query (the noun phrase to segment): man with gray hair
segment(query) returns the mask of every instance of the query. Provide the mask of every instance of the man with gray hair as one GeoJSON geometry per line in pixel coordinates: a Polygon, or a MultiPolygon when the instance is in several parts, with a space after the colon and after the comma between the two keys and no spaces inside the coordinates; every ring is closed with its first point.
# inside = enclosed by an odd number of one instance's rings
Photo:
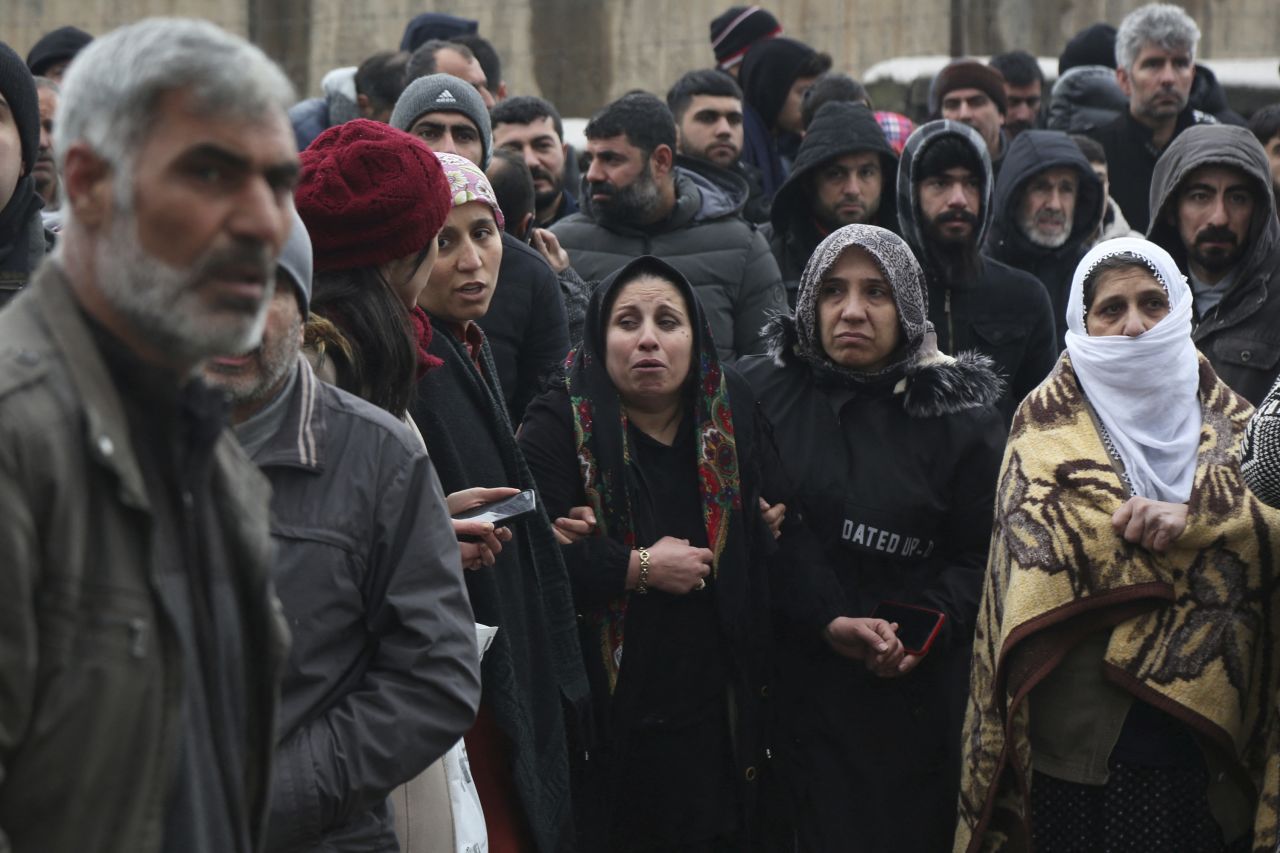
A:
{"type": "Polygon", "coordinates": [[[198,377],[204,360],[257,346],[273,291],[276,261],[290,232],[297,154],[285,111],[293,92],[282,72],[256,48],[206,22],[154,18],[114,31],[83,50],[64,79],[53,143],[66,198],[59,248],[0,316],[0,671],[0,849],[17,853],[62,853],[90,848],[107,853],[248,853],[260,847],[267,812],[276,689],[289,638],[269,581],[268,485],[225,428],[225,400],[198,377]]]}
{"type": "Polygon", "coordinates": [[[1148,194],[1156,161],[1174,138],[1188,127],[1201,123],[1213,123],[1217,120],[1188,106],[1196,71],[1194,63],[1200,31],[1194,20],[1177,5],[1153,3],[1137,8],[1124,18],[1116,34],[1116,79],[1128,102],[1128,109],[1115,120],[1088,132],[1104,147],[1111,177],[1111,194],[1134,229],[1145,232],[1149,223],[1148,194]]]}

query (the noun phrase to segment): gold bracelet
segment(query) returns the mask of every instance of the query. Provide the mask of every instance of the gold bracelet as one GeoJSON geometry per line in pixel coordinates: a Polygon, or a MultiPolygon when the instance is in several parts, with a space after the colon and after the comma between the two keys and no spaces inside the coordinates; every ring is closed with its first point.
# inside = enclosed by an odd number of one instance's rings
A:
{"type": "Polygon", "coordinates": [[[650,568],[650,555],[647,548],[637,548],[640,560],[640,566],[638,580],[635,591],[640,594],[646,594],[648,591],[648,580],[650,568]]]}

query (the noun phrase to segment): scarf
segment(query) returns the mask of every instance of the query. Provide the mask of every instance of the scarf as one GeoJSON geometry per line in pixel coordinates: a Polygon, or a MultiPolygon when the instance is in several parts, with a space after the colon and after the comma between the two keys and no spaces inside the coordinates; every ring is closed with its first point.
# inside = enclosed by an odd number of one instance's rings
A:
{"type": "Polygon", "coordinates": [[[432,326],[429,318],[421,307],[415,305],[409,313],[409,321],[413,332],[412,336],[417,350],[418,365],[416,379],[420,381],[429,371],[443,365],[443,361],[429,352],[433,334],[432,326]]]}
{"type": "MultiPolygon", "coordinates": [[[[1082,638],[1096,631],[1112,630],[1102,665],[1109,681],[1179,720],[1222,758],[1238,789],[1253,793],[1260,785],[1267,756],[1268,712],[1279,685],[1276,648],[1279,611],[1270,574],[1280,543],[1280,514],[1258,502],[1243,482],[1235,452],[1252,408],[1219,380],[1205,359],[1199,360],[1198,386],[1203,435],[1195,462],[1187,531],[1162,555],[1127,543],[1111,529],[1111,516],[1130,497],[1092,419],[1070,355],[1064,355],[1052,373],[1020,406],[1007,444],[998,486],[989,562],[975,636],[968,707],[964,725],[961,793],[955,851],[1030,850],[1031,838],[1029,792],[1031,765],[1028,694],[1082,638]]],[[[1280,780],[1280,761],[1272,772],[1280,780]]]]}
{"type": "Polygon", "coordinates": [[[827,384],[857,387],[901,378],[910,364],[925,353],[932,328],[927,318],[927,300],[921,268],[905,242],[892,232],[876,226],[855,224],[839,228],[820,243],[809,260],[801,277],[794,316],[795,329],[797,334],[796,353],[811,366],[819,380],[827,384]],[[889,283],[897,309],[902,338],[888,365],[876,372],[862,371],[840,365],[830,358],[823,347],[818,326],[818,297],[824,276],[850,247],[859,247],[869,253],[889,283]]]}
{"type": "MultiPolygon", "coordinates": [[[[605,365],[605,342],[608,319],[604,311],[611,292],[644,275],[653,275],[672,282],[682,293],[691,310],[695,337],[690,370],[695,373],[684,415],[693,417],[697,444],[699,480],[708,545],[713,554],[712,577],[717,577],[723,556],[730,553],[734,559],[746,559],[741,520],[733,525],[733,516],[741,516],[740,474],[733,422],[726,383],[708,325],[689,282],[676,270],[654,256],[641,256],[602,281],[593,294],[587,310],[583,343],[568,355],[565,379],[574,421],[576,446],[585,494],[597,520],[598,535],[608,536],[632,548],[637,547],[631,496],[636,489],[626,414],[605,365]]],[[[587,617],[596,633],[611,692],[615,689],[622,658],[625,620],[629,595],[625,593],[587,617]]]]}
{"type": "Polygon", "coordinates": [[[484,172],[472,162],[456,154],[437,152],[437,156],[443,169],[449,185],[450,204],[456,208],[473,201],[481,201],[491,207],[497,225],[500,230],[506,228],[503,214],[492,186],[484,172]]]}
{"type": "Polygon", "coordinates": [[[1137,496],[1175,503],[1184,503],[1191,491],[1201,427],[1201,406],[1197,398],[1199,369],[1196,349],[1191,337],[1193,296],[1189,287],[1167,251],[1143,239],[1119,238],[1095,246],[1082,258],[1073,278],[1067,308],[1066,348],[1083,391],[1111,438],[1137,496]],[[1100,260],[1122,253],[1136,254],[1164,288],[1170,300],[1171,312],[1148,331],[1132,339],[1123,335],[1092,337],[1086,332],[1082,285],[1100,260]]]}

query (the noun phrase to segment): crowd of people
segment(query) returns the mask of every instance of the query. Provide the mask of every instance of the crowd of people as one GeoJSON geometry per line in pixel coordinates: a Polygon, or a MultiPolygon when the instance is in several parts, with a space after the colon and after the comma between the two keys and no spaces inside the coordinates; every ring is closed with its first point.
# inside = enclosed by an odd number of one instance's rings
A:
{"type": "Polygon", "coordinates": [[[1199,27],[1180,7],[1152,3],[1070,39],[1051,89],[1029,53],[950,61],[931,82],[927,120],[875,108],[865,88],[758,6],[733,6],[711,22],[708,66],[682,75],[664,96],[633,90],[595,111],[574,151],[554,103],[521,91],[473,20],[432,12],[411,19],[399,47],[324,76],[323,96],[299,101],[281,69],[255,46],[204,21],[150,18],[95,37],[69,26],[46,35],[23,58],[0,43],[0,851],[218,853],[313,851],[439,853],[840,853],[844,851],[1275,851],[1280,831],[1280,104],[1240,117],[1197,56],[1199,27]]]}

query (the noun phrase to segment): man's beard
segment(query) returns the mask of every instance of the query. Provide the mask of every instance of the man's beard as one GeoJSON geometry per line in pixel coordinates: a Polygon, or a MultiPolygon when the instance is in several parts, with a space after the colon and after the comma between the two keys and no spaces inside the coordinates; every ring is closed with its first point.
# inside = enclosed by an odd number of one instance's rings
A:
{"type": "Polygon", "coordinates": [[[228,248],[210,248],[187,269],[175,268],[148,254],[137,237],[135,219],[130,210],[117,208],[109,234],[98,240],[94,248],[97,283],[104,297],[138,335],[143,336],[151,347],[183,362],[198,362],[215,355],[232,355],[246,352],[259,344],[275,284],[274,261],[266,244],[243,240],[228,248]],[[244,302],[213,309],[206,306],[199,292],[206,280],[217,277],[237,278],[236,271],[250,268],[260,274],[265,284],[263,296],[256,305],[244,302]]]}
{"type": "Polygon", "coordinates": [[[661,201],[661,194],[647,163],[644,170],[629,186],[619,189],[607,182],[588,182],[588,195],[603,194],[608,196],[608,202],[591,201],[599,219],[606,223],[625,225],[642,225],[653,221],[661,201]]]}
{"type": "Polygon", "coordinates": [[[1072,226],[1071,220],[1063,213],[1059,212],[1053,213],[1046,212],[1039,215],[1035,214],[1020,216],[1018,224],[1020,229],[1030,242],[1041,248],[1050,249],[1055,249],[1064,245],[1070,237],[1072,226]],[[1038,227],[1038,219],[1048,220],[1060,226],[1060,229],[1051,233],[1047,233],[1038,227]]]}
{"type": "Polygon", "coordinates": [[[924,229],[926,248],[932,270],[944,283],[951,284],[967,283],[980,272],[980,254],[977,244],[980,223],[976,215],[963,210],[954,210],[941,213],[926,224],[924,229]],[[968,222],[971,227],[969,234],[962,239],[954,239],[944,235],[941,226],[950,222],[968,222]]]}
{"type": "Polygon", "coordinates": [[[281,384],[288,373],[296,365],[301,345],[302,320],[300,314],[285,334],[263,337],[261,345],[251,353],[253,372],[241,375],[234,370],[221,369],[216,361],[210,362],[206,369],[206,379],[215,387],[224,392],[234,408],[267,402],[268,398],[281,384]]]}
{"type": "Polygon", "coordinates": [[[534,181],[544,180],[550,183],[551,188],[544,191],[536,191],[535,196],[535,208],[540,211],[552,207],[560,197],[563,189],[563,174],[559,177],[554,176],[548,171],[539,166],[530,167],[531,175],[534,181]]]}
{"type": "Polygon", "coordinates": [[[862,211],[853,217],[838,213],[837,208],[848,200],[841,198],[833,206],[828,207],[819,203],[814,207],[814,215],[823,228],[830,232],[851,224],[875,224],[879,213],[878,199],[874,209],[862,202],[862,211]]]}
{"type": "Polygon", "coordinates": [[[1211,273],[1220,273],[1229,270],[1238,263],[1244,252],[1244,248],[1231,230],[1222,226],[1211,226],[1197,234],[1194,242],[1188,249],[1188,258],[1211,273]],[[1204,242],[1226,242],[1231,244],[1231,249],[1224,251],[1218,249],[1202,250],[1199,245],[1204,242]]]}

